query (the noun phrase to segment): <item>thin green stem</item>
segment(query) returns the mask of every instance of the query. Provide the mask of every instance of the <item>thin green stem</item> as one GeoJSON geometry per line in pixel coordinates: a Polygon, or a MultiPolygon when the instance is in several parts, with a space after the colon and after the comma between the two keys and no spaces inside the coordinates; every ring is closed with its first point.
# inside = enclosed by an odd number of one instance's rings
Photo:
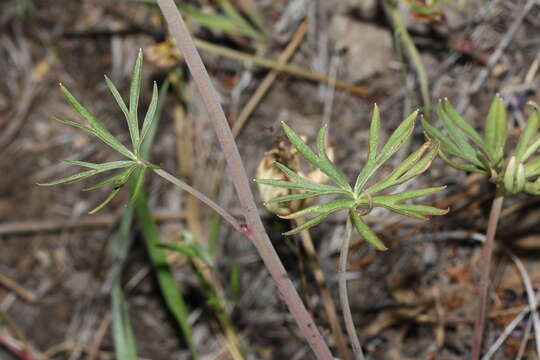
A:
{"type": "Polygon", "coordinates": [[[416,71],[418,78],[424,106],[424,116],[429,120],[431,113],[432,106],[429,91],[429,82],[427,73],[423,62],[419,52],[414,43],[404,23],[398,8],[397,4],[389,4],[390,11],[397,35],[401,40],[416,71]]]}
{"type": "Polygon", "coordinates": [[[487,229],[486,239],[482,249],[479,290],[478,310],[475,325],[473,339],[473,344],[471,356],[471,360],[478,360],[480,356],[484,329],[487,306],[487,301],[489,285],[489,279],[492,255],[497,226],[500,216],[504,199],[504,189],[498,186],[495,197],[492,203],[487,229]]]}
{"type": "Polygon", "coordinates": [[[354,355],[356,360],[364,360],[363,352],[355,328],[349,303],[347,287],[347,281],[346,277],[347,273],[348,253],[352,231],[352,226],[350,218],[347,219],[345,234],[340,252],[339,267],[339,295],[343,314],[347,333],[352,346],[354,355]]]}
{"type": "Polygon", "coordinates": [[[250,238],[264,262],[289,309],[313,351],[318,359],[333,360],[333,357],[325,341],[299,296],[268,236],[259,216],[246,172],[232,133],[210,78],[183,20],[173,0],[156,0],[168,23],[170,31],[174,38],[189,68],[200,93],[202,99],[208,111],[221,147],[227,161],[233,183],[246,220],[247,228],[243,233],[250,238]]]}

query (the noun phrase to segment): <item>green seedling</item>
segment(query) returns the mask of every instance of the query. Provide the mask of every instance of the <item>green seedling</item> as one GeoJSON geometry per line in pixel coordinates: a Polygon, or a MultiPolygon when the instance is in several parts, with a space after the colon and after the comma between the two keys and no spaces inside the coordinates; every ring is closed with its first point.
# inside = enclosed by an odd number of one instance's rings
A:
{"type": "Polygon", "coordinates": [[[138,114],[138,106],[140,90],[141,71],[143,59],[142,51],[139,52],[133,71],[128,109],[118,90],[109,78],[105,76],[106,83],[127,121],[132,145],[130,150],[111,134],[100,121],[75,98],[67,88],[60,84],[60,89],[72,107],[78,112],[86,123],[82,123],[62,118],[55,118],[60,122],[80,129],[96,137],[129,160],[107,162],[99,164],[80,161],[66,161],[67,163],[89,169],[73,175],[62,178],[58,180],[40,185],[47,186],[77,182],[105,172],[119,169],[119,172],[105,180],[87,188],[84,190],[93,190],[108,185],[112,185],[112,190],[108,197],[89,213],[92,214],[100,210],[112,200],[126,183],[132,179],[135,184],[131,195],[130,204],[134,201],[140,192],[144,182],[145,175],[148,169],[156,169],[160,167],[147,162],[140,154],[141,146],[150,129],[155,118],[158,101],[158,87],[154,81],[152,98],[141,128],[139,127],[138,114]]]}
{"type": "Polygon", "coordinates": [[[314,215],[314,217],[284,235],[292,235],[316,225],[335,211],[347,210],[352,223],[360,235],[369,243],[379,250],[386,250],[387,248],[371,228],[365,223],[363,216],[368,214],[373,207],[383,207],[400,214],[424,221],[429,215],[445,215],[448,210],[425,205],[404,203],[406,201],[429,195],[444,189],[444,187],[434,187],[390,194],[379,194],[384,190],[409,181],[427,170],[439,151],[439,142],[428,141],[410,155],[385,178],[368,186],[368,181],[372,179],[379,169],[411,136],[418,111],[414,112],[403,121],[379,151],[380,133],[380,115],[378,107],[375,105],[369,130],[367,162],[358,176],[354,187],[351,186],[345,176],[329,158],[326,152],[326,126],[322,127],[318,133],[317,142],[318,153],[313,152],[303,140],[290,127],[283,123],[283,128],[288,138],[297,150],[310,164],[319,169],[333,181],[335,185],[324,185],[305,178],[283,165],[276,162],[276,166],[288,177],[288,181],[269,179],[255,179],[259,183],[298,191],[289,195],[273,198],[269,203],[283,202],[292,200],[314,198],[330,194],[339,195],[339,198],[322,204],[312,206],[282,217],[288,219],[314,215]]]}

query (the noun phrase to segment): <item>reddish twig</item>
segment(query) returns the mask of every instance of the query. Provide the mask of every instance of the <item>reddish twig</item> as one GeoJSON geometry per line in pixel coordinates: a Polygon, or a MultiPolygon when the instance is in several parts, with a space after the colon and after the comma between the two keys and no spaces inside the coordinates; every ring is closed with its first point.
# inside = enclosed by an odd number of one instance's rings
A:
{"type": "Polygon", "coordinates": [[[489,218],[485,243],[482,248],[479,291],[480,292],[478,310],[475,325],[473,339],[473,344],[471,356],[471,360],[478,360],[480,356],[485,320],[487,305],[487,298],[489,286],[489,282],[490,268],[494,242],[497,226],[500,216],[504,199],[504,191],[502,188],[498,188],[494,199],[492,205],[489,218]]]}
{"type": "Polygon", "coordinates": [[[318,359],[333,360],[332,355],[325,341],[305,307],[268,237],[258,213],[247,175],[231,131],[213,85],[197,50],[178,10],[173,0],[156,0],[168,23],[170,31],[174,38],[191,72],[211,119],[222,150],[225,155],[232,179],[246,220],[247,228],[244,233],[252,240],[285,301],[292,315],[296,321],[318,359]]]}

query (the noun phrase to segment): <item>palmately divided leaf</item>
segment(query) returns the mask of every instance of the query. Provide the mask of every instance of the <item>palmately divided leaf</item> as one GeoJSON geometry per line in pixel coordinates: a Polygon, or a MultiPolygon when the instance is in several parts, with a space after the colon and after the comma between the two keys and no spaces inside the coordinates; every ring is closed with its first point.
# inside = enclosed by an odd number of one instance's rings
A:
{"type": "MultiPolygon", "coordinates": [[[[136,160],[136,156],[122,144],[112,136],[112,134],[84,107],[77,100],[65,87],[61,85],[61,90],[68,101],[77,112],[85,119],[92,130],[91,133],[96,136],[112,148],[127,157],[136,160]]],[[[71,122],[70,125],[76,126],[77,123],[71,122]]],[[[85,130],[82,126],[77,126],[82,129],[85,130]]],[[[61,120],[59,121],[65,122],[65,120],[61,120]]]]}
{"type": "Polygon", "coordinates": [[[384,244],[371,229],[368,225],[364,223],[362,219],[356,210],[353,210],[349,213],[351,221],[353,225],[357,231],[363,238],[367,242],[373,246],[378,250],[383,251],[387,250],[387,248],[384,244]]]}
{"type": "Polygon", "coordinates": [[[138,106],[140,90],[141,72],[143,57],[142,48],[138,54],[134,68],[132,78],[130,90],[130,99],[129,110],[128,125],[131,138],[134,150],[137,155],[140,144],[140,140],[138,118],[138,106]]]}
{"type": "Polygon", "coordinates": [[[414,122],[419,111],[417,110],[409,115],[394,131],[373,162],[368,161],[358,176],[355,185],[355,192],[358,196],[368,181],[381,165],[385,163],[409,138],[414,128],[414,122]]]}
{"type": "Polygon", "coordinates": [[[420,173],[419,170],[429,167],[433,159],[436,155],[438,151],[438,145],[432,148],[432,149],[424,159],[425,160],[420,160],[428,148],[433,145],[429,140],[413,153],[406,158],[401,164],[384,179],[370,186],[366,191],[367,193],[372,194],[383,190],[389,187],[400,184],[406,181],[420,173]],[[420,165],[416,164],[421,161],[420,165]]]}

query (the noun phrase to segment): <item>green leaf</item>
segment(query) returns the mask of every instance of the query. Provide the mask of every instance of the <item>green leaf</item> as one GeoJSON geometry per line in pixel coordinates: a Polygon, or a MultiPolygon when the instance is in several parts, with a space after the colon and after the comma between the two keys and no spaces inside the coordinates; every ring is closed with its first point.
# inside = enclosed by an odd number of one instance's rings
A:
{"type": "Polygon", "coordinates": [[[100,204],[95,208],[89,212],[89,214],[93,214],[99,211],[100,210],[110,202],[117,194],[120,190],[122,188],[117,188],[113,189],[107,198],[100,204]]]}
{"type": "Polygon", "coordinates": [[[84,125],[74,121],[57,117],[55,117],[55,120],[68,125],[78,128],[93,135],[96,135],[95,131],[92,129],[84,125]]]}
{"type": "Polygon", "coordinates": [[[527,178],[540,175],[540,157],[536,157],[525,165],[525,175],[527,178]]]}
{"type": "MultiPolygon", "coordinates": [[[[324,148],[323,149],[324,156],[319,157],[311,150],[298,134],[283,122],[282,121],[282,126],[286,135],[292,144],[303,157],[315,167],[319,169],[333,180],[343,189],[347,191],[351,189],[345,177],[334,165],[328,158],[324,148]]],[[[318,140],[318,146],[320,141],[325,141],[325,133],[324,135],[325,128],[323,127],[319,133],[318,140]]],[[[320,147],[318,152],[321,152],[320,147]]]]}
{"type": "Polygon", "coordinates": [[[130,114],[128,109],[123,99],[118,90],[112,81],[105,75],[104,76],[107,85],[109,89],[116,101],[118,105],[124,114],[125,117],[129,124],[130,118],[130,114]]]}
{"type": "Polygon", "coordinates": [[[373,246],[378,250],[384,251],[388,249],[384,244],[371,229],[368,225],[364,223],[362,219],[356,210],[350,210],[350,217],[351,221],[355,228],[362,237],[367,242],[373,246]]]}
{"type": "Polygon", "coordinates": [[[382,164],[391,157],[394,153],[398,151],[401,146],[406,142],[412,133],[414,127],[414,123],[419,111],[420,110],[416,110],[410,115],[397,127],[381,150],[380,154],[377,157],[376,163],[382,164]]]}
{"type": "Polygon", "coordinates": [[[97,164],[88,162],[71,160],[64,160],[64,162],[70,164],[98,170],[110,170],[128,167],[137,164],[133,161],[115,161],[97,164]]]}
{"type": "Polygon", "coordinates": [[[308,220],[301,225],[287,232],[281,234],[286,236],[291,235],[297,234],[297,233],[310,228],[318,224],[328,216],[328,214],[322,214],[318,216],[308,220]]]}
{"type": "Polygon", "coordinates": [[[84,189],[84,191],[88,191],[93,190],[98,188],[113,183],[115,188],[117,188],[122,187],[129,179],[135,168],[135,166],[133,166],[112,177],[109,178],[99,183],[84,189]]]}
{"type": "Polygon", "coordinates": [[[154,120],[156,117],[156,113],[158,102],[158,87],[155,81],[153,87],[153,92],[151,101],[145,117],[143,123],[142,131],[141,132],[141,137],[140,141],[142,142],[148,133],[154,120]]]}
{"type": "Polygon", "coordinates": [[[352,189],[345,176],[335,165],[330,159],[327,154],[326,149],[327,146],[326,141],[327,126],[325,124],[319,131],[317,138],[317,145],[319,154],[318,163],[320,169],[324,172],[339,186],[344,190],[352,192],[352,189]]]}
{"type": "MultiPolygon", "coordinates": [[[[381,151],[375,158],[373,162],[368,161],[358,176],[355,185],[355,192],[357,197],[363,189],[366,183],[382,164],[388,160],[407,140],[411,135],[414,128],[414,122],[418,114],[418,110],[410,115],[397,127],[381,150],[381,151]]],[[[370,130],[370,137],[371,135],[371,128],[370,130]]]]}
{"type": "Polygon", "coordinates": [[[156,246],[160,248],[177,252],[181,253],[185,255],[190,258],[197,258],[198,256],[195,249],[189,246],[182,245],[178,244],[164,243],[158,243],[156,246]]]}
{"type": "Polygon", "coordinates": [[[442,186],[438,187],[433,187],[403,192],[398,193],[394,194],[374,196],[372,202],[378,204],[395,204],[404,201],[417,198],[422,197],[444,190],[447,186],[442,186]]]}
{"type": "Polygon", "coordinates": [[[377,104],[374,104],[373,112],[371,120],[369,133],[368,138],[368,150],[367,163],[374,163],[377,155],[377,151],[378,147],[380,132],[380,112],[377,104]]]}
{"type": "Polygon", "coordinates": [[[470,164],[459,162],[454,161],[450,159],[441,151],[439,151],[439,155],[443,161],[447,163],[449,165],[457,169],[470,172],[486,174],[489,172],[486,170],[470,164]]]}
{"type": "Polygon", "coordinates": [[[485,140],[487,148],[490,149],[488,153],[495,162],[502,158],[503,156],[507,133],[507,119],[505,106],[500,96],[496,95],[490,107],[486,121],[485,130],[485,140]]]}
{"type": "Polygon", "coordinates": [[[443,102],[443,108],[449,120],[453,122],[463,133],[481,148],[485,150],[487,149],[483,140],[477,131],[466,121],[460,116],[456,110],[446,98],[443,102]]]}
{"type": "MultiPolygon", "coordinates": [[[[425,152],[425,151],[433,144],[429,141],[425,143],[418,149],[410,155],[395,169],[384,179],[376,183],[371,186],[366,190],[369,194],[373,194],[377,192],[381,191],[391,186],[397,185],[404,182],[410,178],[408,178],[402,181],[397,180],[405,173],[406,173],[421,159],[425,152]]],[[[438,146],[436,146],[431,149],[436,148],[434,154],[430,153],[429,157],[427,157],[427,167],[431,164],[431,160],[436,156],[438,150],[438,146]]]]}
{"type": "Polygon", "coordinates": [[[339,210],[351,208],[355,206],[355,200],[348,198],[341,198],[343,199],[338,199],[322,204],[314,205],[288,215],[278,216],[285,219],[291,219],[311,214],[327,214],[332,213],[339,210]]]}
{"type": "Polygon", "coordinates": [[[315,192],[322,191],[338,189],[339,188],[323,189],[313,186],[308,187],[304,184],[301,184],[294,182],[280,180],[268,179],[254,179],[254,181],[260,184],[270,185],[272,186],[289,189],[300,190],[311,192],[315,192]]]}
{"type": "Polygon", "coordinates": [[[478,164],[478,160],[476,158],[476,154],[475,150],[463,136],[460,131],[459,127],[455,124],[452,121],[443,108],[443,103],[439,102],[437,110],[440,118],[454,143],[455,143],[462,154],[471,162],[478,164]]]}
{"type": "MultiPolygon", "coordinates": [[[[111,134],[86,108],[81,105],[78,101],[65,87],[61,85],[60,88],[66,98],[71,105],[88,123],[92,130],[91,133],[98,137],[101,140],[115,150],[127,157],[136,160],[136,156],[115,138],[111,134]]],[[[60,119],[59,120],[74,126],[75,122],[68,123],[66,120],[60,119]]],[[[82,126],[76,126],[82,129],[85,130],[82,126]]]]}
{"type": "Polygon", "coordinates": [[[331,191],[320,191],[318,192],[305,192],[286,195],[277,197],[272,199],[267,202],[268,204],[277,203],[296,200],[306,199],[323,195],[338,194],[342,193],[341,192],[331,191]]]}
{"type": "Polygon", "coordinates": [[[140,194],[135,201],[135,206],[138,217],[141,223],[143,238],[157,278],[159,286],[167,307],[180,327],[190,350],[192,358],[196,360],[199,359],[199,352],[193,340],[192,329],[188,319],[189,313],[185,302],[169,265],[164,250],[158,247],[157,244],[161,243],[159,231],[146,200],[144,194],[140,194]]]}
{"type": "Polygon", "coordinates": [[[516,148],[515,155],[519,162],[524,162],[528,159],[524,156],[528,147],[530,143],[533,138],[537,133],[540,125],[538,113],[539,109],[535,107],[533,111],[529,117],[525,128],[520,136],[518,144],[516,148]]]}
{"type": "Polygon", "coordinates": [[[130,95],[129,112],[128,125],[133,147],[135,154],[139,154],[138,153],[140,142],[139,128],[138,119],[138,105],[140,92],[141,76],[141,71],[143,59],[143,54],[142,49],[140,49],[137,57],[135,65],[133,71],[130,89],[130,95]]]}
{"type": "Polygon", "coordinates": [[[104,171],[102,171],[93,169],[92,170],[88,170],[69,176],[60,179],[49,183],[40,183],[37,185],[44,186],[52,186],[60,184],[69,183],[71,183],[83,180],[89,177],[100,173],[104,171]]]}
{"type": "Polygon", "coordinates": [[[303,185],[306,189],[311,190],[315,189],[319,191],[337,191],[334,193],[341,193],[348,194],[348,192],[346,191],[330,185],[322,184],[316,182],[310,179],[301,176],[284,165],[278,162],[274,162],[274,165],[280,169],[283,172],[292,180],[296,183],[303,185]]]}
{"type": "Polygon", "coordinates": [[[133,188],[131,197],[129,201],[130,203],[134,202],[141,192],[143,187],[145,176],[147,169],[146,167],[142,166],[140,166],[137,171],[138,171],[136,178],[134,187],[133,188]]]}
{"type": "Polygon", "coordinates": [[[216,14],[211,14],[200,11],[197,7],[184,5],[179,7],[180,11],[192,20],[202,26],[213,30],[222,31],[230,35],[242,35],[251,37],[255,39],[261,39],[261,36],[259,32],[250,27],[247,27],[241,23],[227,16],[216,14]]]}
{"type": "Polygon", "coordinates": [[[522,158],[527,159],[535,153],[540,147],[540,135],[538,135],[533,141],[531,145],[526,149],[524,154],[522,158]]]}

